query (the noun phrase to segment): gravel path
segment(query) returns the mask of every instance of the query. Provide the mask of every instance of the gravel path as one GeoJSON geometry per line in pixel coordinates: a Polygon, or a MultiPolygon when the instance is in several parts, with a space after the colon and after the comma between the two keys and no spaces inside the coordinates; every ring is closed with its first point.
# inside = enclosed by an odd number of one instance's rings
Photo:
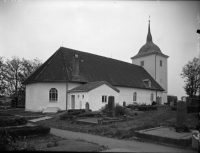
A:
{"type": "Polygon", "coordinates": [[[178,148],[161,145],[152,143],[135,141],[136,140],[129,141],[113,139],[114,138],[107,138],[105,137],[88,134],[85,133],[75,132],[64,130],[59,129],[51,128],[51,134],[65,138],[70,139],[81,139],[90,142],[98,143],[97,144],[106,146],[115,152],[123,152],[123,150],[126,152],[128,152],[128,150],[132,152],[162,152],[185,153],[196,153],[196,151],[192,150],[178,148]]]}

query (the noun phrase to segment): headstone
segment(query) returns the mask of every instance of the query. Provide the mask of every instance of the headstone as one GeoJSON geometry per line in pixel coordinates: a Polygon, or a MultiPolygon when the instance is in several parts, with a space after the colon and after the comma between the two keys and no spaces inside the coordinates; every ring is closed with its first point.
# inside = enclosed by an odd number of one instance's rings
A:
{"type": "Polygon", "coordinates": [[[123,104],[124,108],[126,106],[126,102],[124,100],[123,104]]]}
{"type": "Polygon", "coordinates": [[[170,103],[170,106],[174,106],[174,102],[172,100],[170,103]]]}
{"type": "Polygon", "coordinates": [[[103,120],[102,119],[98,119],[98,123],[99,125],[103,124],[103,120]]]}
{"type": "Polygon", "coordinates": [[[200,140],[199,137],[199,131],[193,131],[192,134],[192,148],[194,149],[198,149],[199,147],[200,140]]]}
{"type": "Polygon", "coordinates": [[[180,101],[181,102],[177,102],[177,118],[176,119],[177,127],[181,127],[182,125],[186,125],[187,127],[187,109],[186,102],[180,101]]]}
{"type": "Polygon", "coordinates": [[[114,96],[109,96],[108,99],[108,104],[107,117],[115,117],[115,107],[114,96]]]}
{"type": "Polygon", "coordinates": [[[86,102],[85,107],[86,112],[89,112],[89,104],[90,103],[86,102]]]}

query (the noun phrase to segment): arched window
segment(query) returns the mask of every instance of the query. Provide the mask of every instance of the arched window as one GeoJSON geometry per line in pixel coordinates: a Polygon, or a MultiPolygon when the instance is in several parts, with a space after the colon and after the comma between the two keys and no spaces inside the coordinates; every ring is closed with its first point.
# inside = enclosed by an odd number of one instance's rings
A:
{"type": "Polygon", "coordinates": [[[151,97],[151,101],[155,100],[154,99],[154,94],[152,92],[151,97]]]}
{"type": "Polygon", "coordinates": [[[133,101],[137,101],[137,93],[135,91],[133,94],[133,101]]]}
{"type": "Polygon", "coordinates": [[[58,94],[57,89],[53,88],[51,88],[49,92],[49,101],[57,101],[58,97],[58,94]]]}

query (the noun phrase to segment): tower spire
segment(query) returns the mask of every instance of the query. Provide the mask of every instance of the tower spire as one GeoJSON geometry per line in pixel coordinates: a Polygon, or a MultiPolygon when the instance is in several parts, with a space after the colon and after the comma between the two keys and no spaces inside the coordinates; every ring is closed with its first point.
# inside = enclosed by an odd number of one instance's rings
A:
{"type": "Polygon", "coordinates": [[[152,42],[152,37],[150,29],[150,15],[149,17],[149,24],[148,29],[147,42],[152,42]]]}

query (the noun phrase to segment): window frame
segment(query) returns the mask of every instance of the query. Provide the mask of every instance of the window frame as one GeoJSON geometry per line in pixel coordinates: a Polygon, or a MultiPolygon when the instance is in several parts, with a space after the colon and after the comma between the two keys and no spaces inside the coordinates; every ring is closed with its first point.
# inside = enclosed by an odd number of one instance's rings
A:
{"type": "Polygon", "coordinates": [[[140,61],[140,66],[144,66],[144,61],[140,61]]]}
{"type": "Polygon", "coordinates": [[[155,94],[151,93],[151,101],[154,101],[154,95],[155,94]]]}
{"type": "Polygon", "coordinates": [[[162,60],[160,60],[160,67],[162,67],[162,60]]]}
{"type": "Polygon", "coordinates": [[[137,101],[137,92],[134,92],[133,95],[133,100],[134,102],[137,101]]]}
{"type": "Polygon", "coordinates": [[[102,103],[106,103],[107,101],[107,96],[106,95],[102,95],[102,103]]]}
{"type": "Polygon", "coordinates": [[[55,88],[51,88],[49,91],[49,102],[58,102],[58,90],[55,88]]]}

